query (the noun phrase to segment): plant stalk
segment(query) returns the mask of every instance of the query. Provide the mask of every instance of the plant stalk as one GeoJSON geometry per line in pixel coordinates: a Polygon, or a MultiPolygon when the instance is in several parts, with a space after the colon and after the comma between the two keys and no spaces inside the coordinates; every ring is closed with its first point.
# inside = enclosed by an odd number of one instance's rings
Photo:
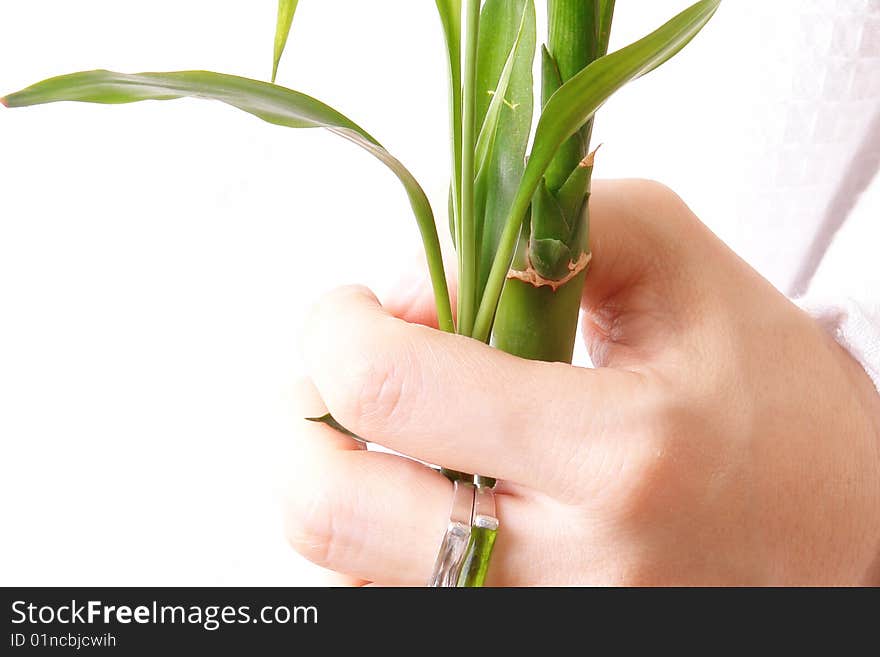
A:
{"type": "MultiPolygon", "coordinates": [[[[496,347],[523,358],[555,362],[571,362],[576,334],[581,297],[586,274],[586,268],[561,286],[537,285],[514,278],[507,280],[502,292],[494,324],[493,342],[496,347]]],[[[558,88],[606,52],[613,3],[608,0],[548,0],[549,35],[543,70],[542,97],[544,106],[558,88]]],[[[562,187],[583,164],[589,148],[593,124],[592,118],[559,149],[545,176],[546,187],[559,199],[562,187]]],[[[567,246],[571,264],[589,254],[589,187],[592,168],[591,164],[582,181],[583,207],[571,216],[571,232],[567,246]]],[[[534,209],[532,234],[525,230],[519,242],[514,260],[514,269],[523,270],[530,268],[534,234],[534,209]]]]}
{"type": "Polygon", "coordinates": [[[450,122],[452,167],[448,207],[450,228],[457,254],[459,269],[461,265],[461,253],[458,246],[461,242],[461,181],[462,151],[462,9],[462,0],[436,0],[437,5],[443,27],[447,48],[449,72],[449,84],[450,122]]]}
{"type": "Polygon", "coordinates": [[[467,336],[472,335],[476,302],[477,270],[475,200],[476,97],[477,56],[481,2],[477,0],[467,0],[465,36],[465,45],[463,93],[462,132],[461,199],[460,209],[461,219],[461,233],[458,247],[460,254],[460,270],[458,308],[458,332],[467,336]]]}
{"type": "Polygon", "coordinates": [[[514,279],[507,281],[493,330],[493,346],[507,352],[526,359],[550,362],[571,362],[577,330],[578,313],[586,274],[586,270],[554,292],[549,286],[535,287],[529,283],[514,279]]]}

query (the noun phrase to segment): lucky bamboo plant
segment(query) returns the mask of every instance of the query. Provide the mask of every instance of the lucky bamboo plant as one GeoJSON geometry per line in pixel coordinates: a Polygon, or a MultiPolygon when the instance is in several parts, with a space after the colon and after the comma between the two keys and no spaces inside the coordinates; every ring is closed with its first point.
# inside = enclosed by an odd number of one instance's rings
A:
{"type": "MultiPolygon", "coordinates": [[[[594,116],[598,108],[623,85],[657,68],[684,48],[712,17],[722,0],[701,0],[643,39],[607,55],[615,0],[547,0],[548,36],[540,51],[541,83],[536,94],[533,76],[537,37],[535,0],[435,0],[447,44],[450,90],[452,172],[448,204],[449,224],[457,255],[458,289],[456,312],[451,306],[435,218],[429,199],[413,175],[368,132],[336,110],[308,95],[274,84],[299,0],[279,0],[271,83],[206,71],[128,74],[99,70],[75,73],[45,80],[0,100],[8,108],[62,101],[115,103],[195,97],[222,101],[274,124],[295,128],[323,127],[369,151],[398,177],[409,198],[422,238],[435,299],[439,328],[486,342],[522,358],[571,362],[581,295],[591,256],[589,244],[589,197],[594,158],[590,145],[594,116]],[[537,128],[532,132],[535,97],[541,99],[537,128]]],[[[494,528],[474,526],[458,585],[479,587],[485,579],[495,535],[494,528]]],[[[492,487],[494,481],[476,476],[477,486],[492,487]]],[[[473,475],[444,471],[448,476],[473,479],[473,475]]],[[[344,431],[330,416],[321,419],[344,431]]]]}

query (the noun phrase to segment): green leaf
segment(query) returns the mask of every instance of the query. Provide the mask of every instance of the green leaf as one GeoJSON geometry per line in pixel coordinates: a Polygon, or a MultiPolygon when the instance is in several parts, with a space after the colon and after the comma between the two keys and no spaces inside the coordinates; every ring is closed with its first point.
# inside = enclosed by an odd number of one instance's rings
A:
{"type": "Polygon", "coordinates": [[[479,267],[477,298],[481,297],[511,204],[523,174],[525,154],[531,132],[534,100],[532,68],[537,38],[536,18],[533,0],[486,0],[482,10],[477,73],[477,116],[480,126],[484,125],[494,100],[500,108],[491,151],[478,179],[476,193],[481,212],[477,219],[477,232],[479,267]],[[496,92],[512,51],[515,55],[506,92],[501,98],[496,92]],[[520,45],[513,49],[518,39],[520,45]]]}
{"type": "Polygon", "coordinates": [[[313,417],[305,418],[307,421],[324,424],[337,431],[364,444],[368,444],[368,441],[360,437],[343,426],[329,413],[328,413],[320,417],[313,417]]]}
{"type": "Polygon", "coordinates": [[[149,100],[168,100],[189,97],[221,101],[273,124],[295,128],[325,128],[361,147],[385,164],[398,178],[406,190],[420,230],[432,280],[441,328],[450,331],[454,329],[438,236],[432,210],[424,191],[409,171],[362,128],[331,107],[305,94],[265,82],[212,72],[190,71],[162,73],[124,74],[101,70],[76,73],[48,79],[4,98],[0,102],[9,107],[21,107],[63,101],[118,104],[149,100]]]}
{"type": "Polygon", "coordinates": [[[457,329],[459,334],[470,336],[473,326],[478,300],[478,260],[476,251],[478,242],[476,215],[475,184],[476,174],[475,163],[477,88],[477,60],[482,0],[465,0],[462,107],[462,154],[461,169],[459,235],[456,242],[458,261],[457,329]]]}
{"type": "Polygon", "coordinates": [[[543,108],[555,92],[561,87],[563,82],[556,61],[544,45],[541,46],[542,67],[542,86],[541,90],[542,102],[541,104],[543,108]]]}
{"type": "Polygon", "coordinates": [[[532,202],[531,225],[531,235],[529,245],[529,259],[534,269],[543,277],[550,280],[560,280],[568,271],[568,265],[572,258],[567,243],[572,232],[571,227],[556,198],[547,187],[546,181],[542,180],[532,202]]]}
{"type": "Polygon", "coordinates": [[[298,4],[298,0],[279,0],[276,29],[274,44],[274,53],[272,74],[271,81],[275,82],[280,61],[285,49],[295,12],[298,4]]]}
{"type": "Polygon", "coordinates": [[[568,246],[562,241],[550,238],[538,239],[533,238],[529,246],[529,253],[531,265],[540,276],[549,280],[561,280],[569,271],[568,266],[572,259],[572,255],[568,246]]]}
{"type": "Polygon", "coordinates": [[[530,157],[506,221],[487,285],[480,306],[473,335],[477,339],[484,340],[488,337],[497,305],[512,258],[522,222],[534,194],[543,176],[560,146],[586,123],[609,97],[627,83],[654,69],[680,50],[708,23],[722,0],[702,0],[679,14],[660,28],[642,39],[618,51],[597,60],[564,84],[549,100],[539,121],[530,157]]]}
{"type": "Polygon", "coordinates": [[[612,24],[615,7],[615,0],[598,0],[597,9],[598,13],[597,26],[598,35],[597,52],[598,57],[604,56],[607,52],[609,44],[612,24]]]}
{"type": "Polygon", "coordinates": [[[443,28],[447,50],[449,73],[449,85],[450,117],[452,141],[452,168],[449,210],[449,221],[453,241],[457,246],[459,239],[459,229],[458,220],[459,214],[462,149],[462,71],[461,67],[462,43],[462,0],[435,0],[443,28]]]}
{"type": "Polygon", "coordinates": [[[648,36],[612,54],[599,59],[565,83],[549,100],[538,125],[524,185],[533,184],[530,179],[539,177],[535,173],[546,167],[558,147],[581,127],[610,96],[628,82],[649,72],[678,52],[707,24],[722,0],[703,0],[689,8],[648,36]]]}
{"type": "Polygon", "coordinates": [[[593,166],[578,165],[557,193],[556,198],[569,225],[575,226],[583,204],[589,192],[593,166]]]}
{"type": "Polygon", "coordinates": [[[532,201],[531,234],[533,240],[542,239],[554,239],[566,243],[571,232],[571,226],[557,199],[547,187],[546,181],[542,180],[532,201]]]}
{"type": "Polygon", "coordinates": [[[506,60],[495,89],[491,92],[491,100],[481,127],[475,150],[476,171],[480,172],[487,165],[497,133],[502,110],[506,103],[510,103],[506,98],[524,35],[527,29],[528,6],[524,6],[519,29],[506,60]]]}

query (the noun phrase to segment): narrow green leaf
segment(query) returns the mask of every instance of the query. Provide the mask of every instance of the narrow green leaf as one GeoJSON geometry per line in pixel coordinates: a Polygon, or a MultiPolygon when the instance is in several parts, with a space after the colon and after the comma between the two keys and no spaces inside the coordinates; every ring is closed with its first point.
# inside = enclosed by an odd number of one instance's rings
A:
{"type": "Polygon", "coordinates": [[[477,121],[476,117],[477,79],[477,57],[479,38],[481,0],[465,0],[465,26],[463,82],[461,193],[460,238],[457,243],[459,280],[457,317],[459,334],[471,336],[478,301],[477,283],[478,266],[476,250],[477,236],[475,209],[475,152],[477,121]]]}
{"type": "Polygon", "coordinates": [[[279,0],[276,29],[274,44],[274,53],[272,74],[271,81],[275,82],[280,61],[285,49],[296,9],[298,4],[298,0],[279,0]]]}
{"type": "Polygon", "coordinates": [[[362,128],[331,107],[305,94],[261,81],[204,71],[128,74],[98,70],[76,73],[48,79],[2,99],[3,104],[9,107],[19,107],[64,101],[118,104],[149,100],[168,100],[187,97],[216,100],[230,105],[272,124],[295,128],[325,128],[363,148],[385,164],[398,178],[406,190],[420,230],[432,280],[441,329],[453,331],[453,322],[438,236],[432,210],[424,191],[409,171],[362,128]]]}
{"type": "Polygon", "coordinates": [[[571,259],[571,252],[567,245],[572,230],[557,199],[547,187],[546,181],[542,180],[532,201],[531,234],[529,245],[529,258],[533,267],[542,277],[552,280],[561,279],[568,271],[568,266],[571,259]]]}
{"type": "Polygon", "coordinates": [[[568,271],[568,266],[572,259],[571,249],[561,240],[549,238],[543,239],[532,239],[529,246],[529,253],[531,265],[540,276],[549,280],[561,280],[568,271]]]}
{"type": "Polygon", "coordinates": [[[449,73],[450,126],[452,137],[452,168],[449,210],[449,222],[453,241],[457,250],[460,239],[460,191],[462,152],[462,73],[461,66],[462,44],[462,0],[435,0],[443,28],[447,50],[449,73]]]}
{"type": "Polygon", "coordinates": [[[566,242],[571,232],[571,227],[557,199],[547,187],[546,182],[542,180],[532,201],[531,235],[533,240],[542,239],[554,239],[566,242]]]}
{"type": "Polygon", "coordinates": [[[531,131],[534,105],[533,88],[533,62],[537,39],[536,17],[533,0],[487,0],[482,9],[480,41],[478,47],[477,96],[477,116],[482,127],[494,101],[500,102],[500,110],[490,154],[478,177],[476,188],[476,196],[478,203],[477,234],[479,261],[478,300],[482,295],[509,210],[522,176],[526,151],[531,131]],[[502,75],[512,52],[516,53],[506,93],[501,97],[497,92],[502,75]],[[519,47],[513,47],[518,38],[519,47]]]}
{"type": "Polygon", "coordinates": [[[484,341],[488,337],[499,299],[511,261],[524,216],[546,170],[560,146],[595,114],[596,110],[615,92],[630,81],[639,77],[667,60],[687,43],[708,23],[722,0],[702,0],[679,14],[660,28],[642,39],[618,51],[597,60],[566,83],[550,98],[539,121],[531,154],[507,219],[476,321],[473,337],[484,341]]]}
{"type": "Polygon", "coordinates": [[[649,74],[659,68],[677,55],[695,38],[697,33],[693,33],[690,37],[683,41],[673,49],[645,70],[639,74],[639,78],[649,74]]]}
{"type": "MultiPolygon", "coordinates": [[[[507,99],[515,68],[525,55],[530,61],[534,55],[534,47],[522,53],[523,38],[528,31],[528,18],[534,19],[534,8],[531,2],[524,4],[519,27],[495,89],[490,92],[491,100],[484,116],[476,146],[475,216],[477,223],[475,238],[477,242],[476,249],[479,258],[477,299],[482,293],[482,287],[491,264],[491,255],[482,253],[482,238],[484,231],[487,204],[490,188],[492,158],[503,111],[506,107],[515,112],[519,108],[507,99]]],[[[494,248],[494,241],[487,244],[486,248],[494,248]]]]}
{"type": "Polygon", "coordinates": [[[476,146],[476,171],[481,171],[487,165],[492,147],[496,137],[500,120],[502,108],[509,102],[506,98],[521,45],[527,28],[528,6],[524,6],[519,29],[501,73],[495,89],[491,93],[491,100],[482,124],[476,146]]]}
{"type": "Polygon", "coordinates": [[[448,225],[453,245],[456,250],[458,249],[458,223],[456,206],[457,208],[457,196],[456,191],[457,187],[450,182],[447,201],[447,209],[448,225]]]}
{"type": "Polygon", "coordinates": [[[541,49],[542,63],[542,79],[541,83],[542,109],[555,92],[561,87],[563,82],[559,70],[558,66],[546,46],[542,45],[541,49]]]}
{"type": "Polygon", "coordinates": [[[580,213],[584,201],[589,192],[593,166],[579,166],[578,165],[556,195],[557,200],[568,223],[572,226],[577,224],[576,218],[580,213]]]}
{"type": "Polygon", "coordinates": [[[612,25],[615,8],[615,0],[598,0],[597,9],[598,13],[597,26],[598,35],[597,50],[597,57],[601,57],[607,54],[610,38],[611,29],[612,25]]]}
{"type": "Polygon", "coordinates": [[[364,444],[368,444],[368,441],[360,437],[346,428],[341,424],[329,413],[328,413],[320,417],[311,417],[305,418],[307,421],[324,424],[337,431],[364,444]]]}

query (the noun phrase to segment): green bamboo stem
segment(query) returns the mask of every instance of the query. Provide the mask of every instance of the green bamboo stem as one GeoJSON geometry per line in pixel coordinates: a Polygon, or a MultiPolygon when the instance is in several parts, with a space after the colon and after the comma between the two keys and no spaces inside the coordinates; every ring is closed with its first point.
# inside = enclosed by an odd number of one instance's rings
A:
{"type": "Polygon", "coordinates": [[[477,270],[475,200],[476,95],[477,56],[481,2],[477,0],[468,0],[466,14],[462,126],[461,202],[460,208],[461,220],[461,233],[458,245],[460,256],[460,272],[458,306],[458,332],[469,337],[473,329],[476,302],[477,270]]]}
{"type": "MultiPolygon", "coordinates": [[[[495,261],[489,285],[501,288],[497,311],[491,314],[481,307],[474,333],[478,339],[484,339],[494,325],[492,345],[509,353],[527,359],[554,362],[571,362],[576,336],[581,296],[586,275],[586,268],[561,286],[538,286],[516,279],[504,281],[495,266],[509,267],[509,263],[495,261]]],[[[543,105],[560,85],[592,62],[600,51],[604,53],[599,32],[602,17],[598,3],[579,0],[548,0],[549,26],[549,50],[542,87],[543,105]]],[[[497,530],[474,525],[458,586],[482,586],[486,579],[497,530]]],[[[586,155],[592,131],[592,120],[561,147],[546,173],[546,186],[554,192],[559,190],[586,155]]],[[[580,223],[573,232],[571,246],[574,259],[588,249],[588,209],[585,205],[576,218],[580,223]]],[[[527,259],[522,251],[528,248],[528,239],[521,240],[517,224],[502,235],[502,250],[520,241],[520,264],[525,266],[527,259]]],[[[525,216],[534,190],[517,198],[512,209],[513,216],[525,216]]],[[[496,294],[496,290],[489,289],[488,295],[496,294]]]]}
{"type": "MultiPolygon", "coordinates": [[[[497,311],[492,318],[481,307],[474,334],[481,337],[494,324],[494,345],[521,357],[541,360],[570,362],[576,333],[579,302],[585,277],[583,272],[555,290],[550,286],[537,287],[519,280],[504,280],[507,272],[493,271],[494,277],[490,275],[491,292],[500,294],[497,311]]],[[[613,0],[548,0],[549,33],[546,62],[543,71],[542,98],[544,105],[560,85],[576,75],[593,61],[606,53],[614,4],[613,0]]],[[[594,123],[591,119],[558,152],[547,171],[548,188],[558,190],[588,152],[594,123]]],[[[582,236],[577,243],[571,244],[573,261],[588,250],[589,209],[585,208],[574,231],[582,236]]],[[[526,199],[521,196],[516,199],[510,215],[525,216],[527,209],[526,199]]],[[[515,244],[520,236],[512,229],[502,238],[502,249],[515,244]]],[[[520,240],[517,258],[523,266],[526,259],[522,251],[528,247],[528,240],[520,240]]],[[[504,262],[495,262],[499,270],[504,262]]]]}
{"type": "Polygon", "coordinates": [[[584,271],[556,291],[547,286],[537,287],[519,280],[508,280],[503,292],[493,334],[493,346],[507,352],[526,359],[550,362],[571,362],[577,330],[578,314],[586,272],[584,271]]]}
{"type": "MultiPolygon", "coordinates": [[[[586,267],[561,285],[537,285],[515,278],[505,280],[511,263],[505,253],[515,254],[519,270],[529,267],[529,232],[521,233],[521,222],[507,222],[498,251],[503,257],[495,259],[475,322],[473,336],[484,341],[492,331],[494,346],[522,358],[552,362],[572,362],[581,298],[587,271],[586,267]],[[493,304],[493,299],[498,299],[497,309],[493,304]]],[[[543,106],[561,85],[607,52],[608,36],[614,3],[610,0],[548,0],[549,34],[543,70],[542,101],[543,106]]],[[[583,182],[582,196],[574,195],[575,201],[584,198],[583,207],[568,218],[573,222],[567,244],[571,251],[572,261],[577,262],[589,252],[589,210],[588,206],[591,166],[580,177],[571,175],[580,167],[589,149],[593,126],[591,119],[560,148],[547,170],[544,178],[547,189],[557,195],[570,178],[583,182]]],[[[458,586],[482,586],[486,577],[497,531],[474,524],[458,586]]],[[[525,217],[537,188],[523,188],[514,200],[509,216],[525,217]]]]}
{"type": "MultiPolygon", "coordinates": [[[[536,159],[532,158],[527,165],[523,180],[509,210],[478,309],[472,337],[484,341],[488,341],[499,309],[501,296],[516,249],[522,228],[534,195],[541,185],[541,164],[536,164],[536,159]]],[[[594,0],[588,3],[583,0],[557,0],[554,4],[557,12],[565,1],[571,4],[592,4],[599,18],[590,22],[597,30],[596,35],[597,43],[594,52],[596,57],[604,55],[607,49],[614,4],[613,0],[594,0]]],[[[705,13],[704,21],[708,20],[716,7],[694,5],[689,11],[705,13]]],[[[555,47],[555,56],[564,58],[564,53],[559,44],[549,44],[555,47]]],[[[586,153],[589,147],[588,142],[584,138],[581,152],[586,153]]],[[[588,136],[592,127],[590,123],[584,126],[584,130],[588,136]]],[[[576,25],[570,25],[567,30],[576,31],[580,27],[576,25]]],[[[555,33],[562,34],[558,27],[555,33]]],[[[542,126],[539,121],[539,133],[542,126]]]]}
{"type": "Polygon", "coordinates": [[[484,527],[472,526],[471,532],[461,573],[458,582],[458,586],[476,588],[484,586],[488,573],[489,566],[498,530],[484,527]]]}
{"type": "Polygon", "coordinates": [[[499,525],[494,494],[491,490],[491,486],[483,484],[478,484],[475,493],[470,532],[457,582],[457,587],[482,587],[486,580],[499,525]]]}

